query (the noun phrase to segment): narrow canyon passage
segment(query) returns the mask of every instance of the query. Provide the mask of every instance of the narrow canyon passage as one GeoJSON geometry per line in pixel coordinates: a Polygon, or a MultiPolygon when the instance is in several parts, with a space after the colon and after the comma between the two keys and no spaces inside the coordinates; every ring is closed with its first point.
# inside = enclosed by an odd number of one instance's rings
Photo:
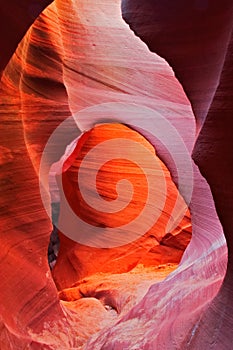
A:
{"type": "MultiPolygon", "coordinates": [[[[193,45],[193,36],[202,43],[200,33],[193,30],[199,20],[199,6],[195,15],[197,22],[190,21],[194,7],[178,0],[171,12],[167,10],[169,2],[146,2],[111,0],[56,0],[40,14],[28,30],[2,74],[0,88],[0,135],[1,226],[0,275],[0,350],[94,350],[149,350],[197,349],[200,344],[208,344],[203,348],[212,349],[211,336],[215,333],[214,350],[224,350],[229,344],[225,335],[223,345],[217,328],[213,326],[213,310],[227,318],[224,295],[230,296],[230,285],[221,285],[226,271],[227,250],[222,223],[226,234],[227,221],[220,221],[215,208],[214,193],[216,202],[221,193],[215,193],[201,173],[192,158],[193,148],[197,152],[195,160],[211,151],[210,164],[203,157],[202,172],[211,165],[207,178],[211,179],[216,168],[215,159],[217,143],[202,131],[207,129],[205,118],[219,82],[228,43],[230,11],[221,11],[217,27],[214,18],[220,12],[215,0],[206,13],[210,20],[205,22],[203,46],[193,45]],[[53,252],[52,260],[48,262],[48,247],[53,225],[57,228],[60,244],[53,252]],[[217,29],[219,46],[209,44],[208,25],[217,29]],[[205,123],[199,138],[205,150],[195,147],[200,128],[205,123]],[[212,302],[217,294],[220,299],[217,309],[212,302]],[[187,42],[192,49],[186,51],[187,42]]],[[[224,174],[228,168],[225,162],[228,152],[222,153],[219,146],[218,160],[224,174]]],[[[226,89],[230,60],[229,51],[225,74],[219,88],[226,89]]],[[[220,176],[219,188],[230,198],[231,193],[220,176]]],[[[226,135],[221,121],[214,134],[222,133],[219,142],[226,135]]],[[[231,281],[229,269],[226,281],[231,281]]],[[[221,112],[222,104],[221,98],[218,107],[221,112]]]]}

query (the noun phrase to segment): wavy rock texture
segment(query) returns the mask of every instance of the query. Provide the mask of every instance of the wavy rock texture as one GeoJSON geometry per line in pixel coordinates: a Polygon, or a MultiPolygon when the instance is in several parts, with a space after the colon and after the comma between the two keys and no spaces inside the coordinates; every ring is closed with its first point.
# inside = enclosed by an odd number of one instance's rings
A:
{"type": "MultiPolygon", "coordinates": [[[[103,124],[96,127],[81,137],[72,153],[65,161],[62,173],[59,177],[60,189],[64,193],[61,197],[61,206],[60,221],[66,222],[63,227],[67,230],[69,218],[64,208],[64,195],[77,216],[92,226],[103,227],[103,232],[90,235],[90,229],[82,230],[79,221],[75,227],[71,228],[77,231],[76,239],[78,240],[78,232],[85,236],[86,244],[95,244],[95,247],[76,243],[60,233],[61,249],[53,273],[54,279],[59,289],[67,288],[82,279],[97,273],[114,274],[125,273],[132,270],[137,266],[157,268],[169,271],[177,266],[191,238],[191,225],[190,214],[183,199],[179,194],[171,178],[168,170],[162,162],[157,158],[159,165],[151,163],[150,155],[156,159],[154,148],[138,133],[121,124],[103,124]],[[129,157],[121,159],[113,159],[108,147],[105,152],[109,152],[110,161],[104,163],[98,173],[96,188],[101,196],[108,201],[108,213],[101,211],[99,201],[95,196],[94,186],[90,178],[91,174],[97,168],[97,155],[93,154],[84,168],[80,167],[85,156],[99,144],[112,140],[119,156],[120,139],[135,141],[132,151],[137,154],[138,160],[144,158],[143,169],[131,161],[129,157]],[[128,179],[133,186],[133,198],[129,195],[130,189],[124,186],[120,204],[124,208],[113,213],[109,212],[113,200],[117,199],[116,184],[123,179],[128,179]],[[180,211],[184,212],[184,216],[171,226],[175,227],[170,232],[166,231],[175,204],[178,204],[180,211]],[[134,220],[141,215],[142,219],[133,225],[132,229],[122,229],[123,234],[117,230],[107,236],[106,244],[103,236],[108,234],[108,229],[120,227],[134,220]],[[148,199],[148,182],[142,170],[148,170],[147,179],[153,173],[153,186],[157,189],[153,200],[148,199]],[[151,227],[143,235],[144,225],[157,211],[158,213],[151,227]],[[84,181],[84,188],[82,193],[77,179],[83,171],[84,181]],[[166,197],[164,199],[163,180],[166,184],[166,197]],[[145,213],[141,213],[146,204],[150,209],[145,213]],[[123,240],[127,236],[127,245],[123,240]],[[129,200],[129,205],[124,206],[129,200]],[[86,197],[82,197],[83,191],[86,197]],[[106,248],[97,248],[106,246],[106,248]]],[[[127,152],[124,141],[122,154],[127,157],[127,152]]],[[[128,278],[124,283],[130,283],[128,278]]]]}
{"type": "Polygon", "coordinates": [[[1,34],[0,41],[1,48],[0,65],[0,76],[4,68],[7,64],[10,58],[13,54],[18,44],[22,39],[29,27],[31,25],[42,10],[52,2],[48,0],[35,1],[27,0],[20,1],[20,3],[16,0],[12,0],[1,5],[0,14],[1,18],[0,29],[1,34]]]}
{"type": "MultiPolygon", "coordinates": [[[[27,33],[5,70],[1,82],[1,208],[1,276],[0,335],[1,349],[172,349],[230,349],[232,321],[231,311],[232,259],[232,189],[230,175],[232,168],[231,144],[232,78],[232,46],[230,41],[232,25],[232,5],[230,1],[196,2],[153,2],[122,1],[123,16],[133,30],[145,43],[135,36],[121,17],[119,0],[87,1],[65,1],[57,0],[44,11],[27,33]],[[158,271],[158,280],[152,283],[151,270],[143,271],[139,267],[129,273],[131,283],[129,287],[125,286],[126,273],[109,275],[109,271],[90,270],[93,274],[70,288],[60,292],[60,299],[47,263],[47,249],[52,226],[45,209],[49,212],[48,175],[51,164],[58,161],[71,141],[96,124],[110,120],[125,124],[138,131],[155,147],[157,154],[169,171],[182,196],[189,203],[187,184],[190,177],[193,190],[189,207],[192,215],[192,239],[177,269],[164,278],[168,271],[158,271]],[[196,165],[192,164],[192,174],[184,160],[187,154],[191,155],[195,143],[194,158],[208,182],[202,177],[196,165]],[[226,248],[223,229],[228,242],[229,254],[227,275],[220,290],[226,267],[226,248]],[[44,154],[42,171],[40,167],[40,159],[50,136],[55,132],[59,137],[53,138],[44,154]],[[196,124],[189,100],[194,110],[198,128],[203,126],[197,139],[196,124]],[[165,128],[159,129],[163,124],[157,115],[162,115],[168,122],[165,128]],[[171,64],[182,85],[178,82],[166,61],[171,64]],[[186,148],[180,148],[181,139],[186,148]],[[156,125],[157,133],[151,132],[156,125]],[[113,289],[106,290],[110,283],[113,289]],[[187,92],[188,100],[181,86],[187,92]],[[150,52],[145,44],[154,52],[150,52]],[[38,176],[41,184],[40,192],[38,176]]],[[[75,273],[66,281],[56,282],[63,288],[80,276],[75,273]]]]}
{"type": "Polygon", "coordinates": [[[193,158],[210,185],[219,217],[224,230],[228,246],[228,266],[226,276],[221,291],[201,318],[200,322],[195,329],[195,333],[187,347],[198,349],[206,348],[221,349],[231,349],[231,334],[232,324],[230,294],[232,283],[232,220],[231,216],[232,208],[232,187],[230,179],[233,167],[233,157],[229,151],[232,147],[232,139],[229,134],[233,127],[231,118],[232,112],[232,101],[230,97],[232,93],[232,31],[233,9],[232,2],[227,0],[220,5],[217,0],[210,3],[206,1],[201,2],[196,1],[186,6],[180,1],[173,3],[153,4],[149,1],[142,3],[125,0],[123,4],[124,17],[134,30],[148,45],[152,50],[158,53],[171,63],[191,102],[198,125],[204,124],[195,145],[193,158]],[[140,19],[140,10],[147,16],[146,27],[140,19]],[[148,26],[155,29],[158,24],[159,31],[148,30],[148,26]],[[162,29],[163,35],[161,41],[159,33],[162,29]],[[185,18],[192,18],[192,22],[188,22],[185,18]],[[161,14],[164,19],[161,27],[161,14]],[[174,39],[171,45],[170,38],[174,39]],[[182,35],[185,30],[186,35],[182,35]]]}

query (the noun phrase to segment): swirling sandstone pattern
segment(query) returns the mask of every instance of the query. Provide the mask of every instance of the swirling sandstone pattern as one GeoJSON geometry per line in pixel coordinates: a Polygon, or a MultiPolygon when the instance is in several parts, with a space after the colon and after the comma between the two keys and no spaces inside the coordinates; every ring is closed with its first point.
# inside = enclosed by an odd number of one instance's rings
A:
{"type": "MultiPolygon", "coordinates": [[[[122,1],[122,8],[125,19],[151,50],[164,57],[170,63],[187,94],[188,100],[168,64],[160,57],[150,52],[145,44],[137,38],[122,19],[119,0],[87,1],[57,1],[47,8],[29,30],[3,73],[1,84],[1,206],[1,273],[0,337],[1,349],[148,349],[230,349],[232,323],[230,294],[232,283],[232,189],[230,176],[232,168],[231,142],[232,82],[232,5],[230,1],[196,2],[175,2],[175,7],[168,2],[153,2],[122,1]],[[76,115],[81,132],[92,127],[92,121],[78,115],[84,108],[109,102],[120,103],[136,103],[161,113],[176,129],[191,155],[195,140],[194,157],[211,188],[193,163],[193,191],[190,205],[193,236],[178,268],[162,282],[153,284],[150,269],[146,273],[139,269],[130,273],[131,287],[124,286],[124,274],[111,276],[113,294],[103,293],[99,284],[100,276],[105,289],[109,282],[109,275],[98,271],[91,281],[88,276],[83,285],[60,293],[60,300],[47,263],[47,252],[51,223],[42,204],[38,181],[40,158],[50,135],[71,114],[76,115]],[[226,249],[223,230],[227,239],[229,254],[227,275],[219,292],[226,268],[226,249]],[[189,103],[190,99],[199,128],[204,125],[196,141],[195,122],[189,103]],[[131,298],[133,290],[138,290],[138,296],[131,298]],[[83,324],[87,318],[90,328],[83,324]],[[118,298],[122,290],[125,298],[118,298]],[[197,27],[201,15],[202,25],[197,27]],[[119,318],[117,311],[124,310],[119,318]],[[143,282],[138,285],[138,275],[143,282]]],[[[45,173],[64,153],[66,145],[81,133],[72,118],[62,131],[58,142],[51,146],[47,155],[45,173]]],[[[174,141],[172,155],[153,135],[139,130],[151,143],[170,172],[174,182],[179,185],[174,159],[183,159],[174,141]]],[[[120,116],[116,114],[115,119],[133,127],[134,119],[126,115],[120,116]]],[[[74,282],[77,277],[76,273],[67,281],[57,282],[62,287],[74,282]]],[[[45,189],[45,201],[50,200],[46,195],[46,181],[42,176],[41,181],[45,189]]],[[[152,126],[156,120],[145,118],[145,122],[152,126]]],[[[106,116],[100,113],[99,122],[106,116]]]]}

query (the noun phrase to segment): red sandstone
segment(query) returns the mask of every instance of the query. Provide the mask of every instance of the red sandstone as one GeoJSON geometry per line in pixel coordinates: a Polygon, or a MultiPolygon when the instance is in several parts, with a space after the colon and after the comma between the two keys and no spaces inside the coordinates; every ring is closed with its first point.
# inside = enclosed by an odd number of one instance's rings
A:
{"type": "MultiPolygon", "coordinates": [[[[231,1],[175,2],[141,2],[130,0],[122,2],[123,17],[130,27],[121,18],[120,1],[68,1],[56,0],[45,10],[28,31],[3,73],[1,83],[1,149],[1,187],[0,316],[0,349],[103,349],[211,349],[222,350],[231,349],[232,313],[231,291],[232,287],[232,192],[231,175],[233,168],[231,151],[232,147],[232,5],[231,1]],[[107,254],[109,265],[103,264],[104,256],[98,255],[100,260],[94,267],[85,260],[91,249],[75,244],[63,236],[60,256],[53,274],[57,285],[63,291],[58,292],[47,262],[47,251],[52,225],[43,205],[39,188],[40,159],[49,137],[60,124],[68,120],[58,139],[47,151],[40,185],[44,188],[44,201],[49,205],[48,183],[45,176],[51,165],[59,160],[69,143],[97,123],[113,117],[116,123],[122,122],[133,128],[138,116],[121,112],[118,108],[112,116],[89,109],[88,119],[83,109],[110,102],[142,105],[162,114],[177,131],[191,158],[192,151],[196,166],[193,162],[193,192],[189,206],[192,217],[192,239],[177,269],[175,269],[179,257],[169,265],[167,260],[160,260],[174,244],[169,236],[160,237],[166,242],[163,255],[159,255],[157,267],[153,267],[155,252],[149,242],[144,241],[152,251],[136,266],[137,252],[133,246],[130,261],[135,266],[129,271],[129,261],[123,257],[118,267],[115,257],[107,254]],[[71,273],[72,262],[68,261],[71,252],[81,260],[81,272],[75,267],[71,273]],[[227,255],[224,233],[228,243],[228,265],[226,277],[222,285],[226,269],[227,255]],[[77,120],[78,128],[73,118],[67,119],[72,114],[77,120]]],[[[147,139],[163,164],[172,188],[179,187],[177,171],[174,160],[181,163],[184,158],[175,140],[171,138],[172,154],[152,135],[138,127],[138,131],[147,139]]],[[[6,55],[1,61],[3,67],[31,22],[26,12],[21,9],[14,41],[7,43],[6,55]]],[[[156,118],[147,118],[146,113],[141,117],[145,125],[154,126],[156,118]]],[[[186,188],[179,191],[186,201],[186,188]]],[[[9,19],[9,26],[13,26],[13,21],[9,19]]]]}

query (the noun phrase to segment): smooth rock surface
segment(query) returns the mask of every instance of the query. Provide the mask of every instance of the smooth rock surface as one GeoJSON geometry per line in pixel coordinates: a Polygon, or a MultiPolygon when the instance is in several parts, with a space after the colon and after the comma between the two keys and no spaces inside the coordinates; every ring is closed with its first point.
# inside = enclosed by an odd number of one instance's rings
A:
{"type": "MultiPolygon", "coordinates": [[[[0,317],[0,342],[2,350],[15,349],[103,349],[203,349],[230,350],[232,345],[232,303],[231,299],[232,279],[232,178],[232,136],[232,47],[231,43],[232,21],[232,1],[221,2],[177,1],[173,3],[166,1],[122,1],[123,16],[133,30],[121,18],[121,4],[119,0],[92,0],[68,1],[56,0],[46,9],[29,30],[3,73],[1,81],[0,129],[1,137],[1,186],[0,317]],[[45,209],[49,210],[48,174],[51,165],[59,160],[70,142],[97,123],[111,121],[125,124],[138,131],[155,147],[157,155],[169,171],[172,179],[189,205],[192,218],[192,239],[177,269],[167,275],[173,268],[165,268],[167,279],[162,272],[158,280],[152,280],[150,267],[142,273],[140,267],[128,273],[129,289],[118,275],[98,270],[92,275],[60,293],[60,298],[48,265],[47,252],[52,225],[45,209]],[[201,175],[196,165],[192,163],[193,174],[184,160],[189,155],[190,162],[194,145],[194,159],[207,181],[201,175]],[[110,284],[116,293],[110,296],[98,283],[110,284]],[[223,230],[227,239],[229,254],[227,275],[222,286],[226,269],[227,253],[223,230]],[[45,153],[44,147],[56,129],[58,137],[53,139],[45,153]],[[192,193],[190,204],[187,182],[190,177],[192,193]],[[116,299],[122,307],[122,315],[117,313],[116,299]],[[119,289],[123,290],[129,303],[119,295],[119,289]],[[45,154],[42,172],[40,159],[45,154]],[[169,124],[162,124],[160,114],[169,124]],[[196,131],[203,126],[198,139],[196,131]],[[175,78],[174,71],[182,85],[175,78]],[[143,39],[136,37],[133,31],[143,39]]],[[[19,17],[21,23],[14,35],[15,44],[31,23],[23,9],[19,17]]],[[[1,62],[3,68],[15,46],[7,43],[9,48],[1,62]]],[[[75,271],[68,281],[72,283],[78,276],[75,271]]],[[[170,237],[165,235],[163,239],[169,242],[170,237]]],[[[151,266],[150,256],[147,264],[151,266]]]]}
{"type": "Polygon", "coordinates": [[[153,147],[140,134],[121,124],[101,124],[82,135],[73,151],[63,163],[58,176],[61,194],[61,207],[58,228],[64,222],[64,231],[59,232],[61,245],[59,255],[53,272],[53,276],[59,290],[71,286],[76,282],[91,275],[98,273],[118,274],[129,272],[139,264],[146,267],[155,267],[166,264],[178,264],[191,238],[191,223],[190,214],[183,199],[179,194],[166,167],[158,158],[153,147]],[[79,222],[73,228],[78,233],[72,238],[78,242],[77,244],[66,236],[69,228],[67,212],[64,208],[65,196],[69,205],[77,216],[90,225],[96,227],[96,235],[91,235],[89,227],[83,229],[79,222]],[[110,160],[103,163],[98,172],[96,185],[92,183],[90,176],[94,170],[98,170],[98,157],[93,154],[84,167],[83,161],[90,151],[109,140],[114,141],[112,148],[106,147],[104,156],[108,156],[110,160]],[[128,157],[132,154],[123,146],[122,153],[120,139],[133,141],[132,151],[138,160],[143,158],[144,169],[128,157]],[[174,220],[172,232],[167,232],[168,224],[175,205],[185,214],[182,218],[174,220]],[[133,197],[130,196],[131,188],[125,186],[121,192],[117,193],[116,184],[123,179],[127,179],[133,187],[133,197]],[[148,181],[151,174],[153,178],[151,184],[156,190],[153,198],[148,199],[148,181]],[[123,228],[120,232],[120,227],[134,221],[138,216],[142,218],[129,229],[123,228]],[[101,201],[97,196],[97,192],[107,204],[107,212],[103,212],[100,207],[101,201]],[[109,212],[117,198],[120,202],[120,207],[114,212],[109,212]],[[149,228],[144,231],[144,223],[150,221],[151,216],[155,220],[149,228]],[[85,235],[86,246],[79,241],[79,236],[85,235]],[[84,176],[82,183],[78,180],[80,173],[84,176]],[[151,163],[151,157],[155,157],[156,163],[151,163]],[[147,212],[142,212],[146,206],[150,207],[147,212]],[[111,155],[115,153],[119,157],[114,159],[111,155]],[[166,190],[164,195],[163,186],[164,180],[166,190]],[[110,229],[115,229],[114,233],[110,233],[110,229]],[[121,153],[126,158],[119,158],[121,153]],[[104,236],[108,234],[107,242],[104,236]],[[126,237],[127,244],[123,244],[126,237]],[[97,232],[99,226],[102,230],[97,232]]]}

